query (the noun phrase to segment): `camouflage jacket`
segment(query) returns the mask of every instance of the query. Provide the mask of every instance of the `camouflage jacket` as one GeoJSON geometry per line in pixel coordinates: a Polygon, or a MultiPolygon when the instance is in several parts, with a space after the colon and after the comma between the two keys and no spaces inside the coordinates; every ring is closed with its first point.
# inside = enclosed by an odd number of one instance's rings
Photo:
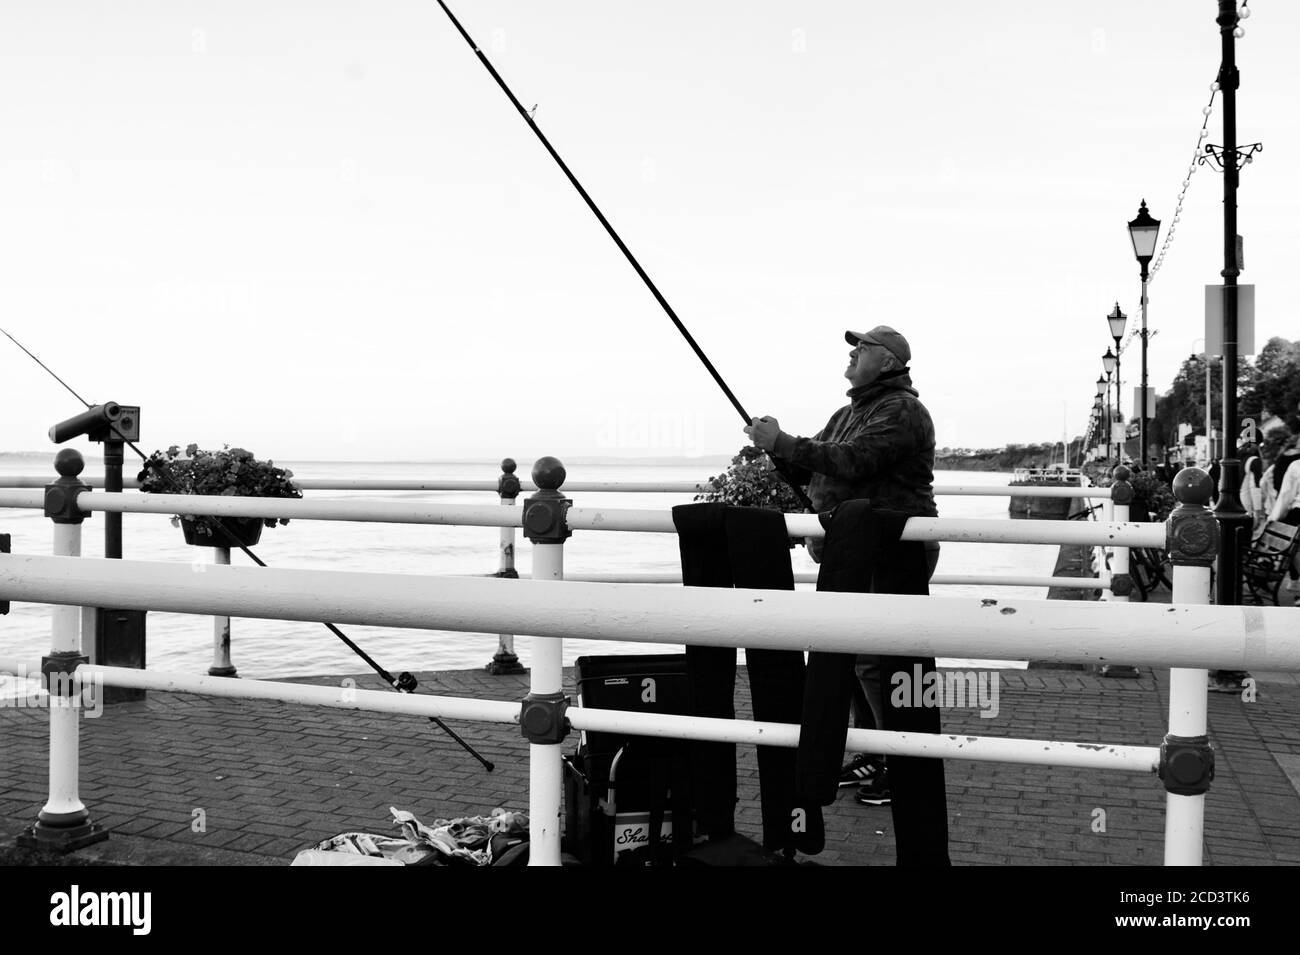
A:
{"type": "Polygon", "coordinates": [[[850,404],[836,411],[822,430],[812,439],[781,434],[773,451],[796,481],[806,485],[809,497],[817,511],[828,510],[844,500],[866,497],[876,506],[919,516],[938,516],[933,494],[934,426],[907,374],[849,390],[850,404]]]}

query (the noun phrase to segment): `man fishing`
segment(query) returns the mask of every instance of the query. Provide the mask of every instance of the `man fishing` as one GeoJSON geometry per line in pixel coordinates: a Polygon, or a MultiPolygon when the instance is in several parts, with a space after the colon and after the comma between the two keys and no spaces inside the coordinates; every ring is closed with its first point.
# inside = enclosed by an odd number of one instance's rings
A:
{"type": "MultiPolygon", "coordinates": [[[[917,516],[937,517],[933,491],[934,425],[910,379],[911,348],[902,334],[882,324],[864,333],[848,331],[844,335],[853,348],[843,376],[850,382],[849,404],[836,411],[823,429],[812,438],[796,437],[782,431],[775,417],[754,418],[744,430],[756,446],[771,453],[794,483],[804,484],[815,511],[824,512],[849,499],[869,498],[873,506],[917,516]]],[[[890,802],[891,796],[882,757],[864,753],[844,765],[840,785],[859,784],[856,800],[863,804],[880,805],[890,802]]],[[[880,661],[878,656],[859,655],[855,669],[871,713],[855,713],[855,722],[862,726],[869,715],[876,728],[884,727],[880,661]]],[[[932,576],[938,557],[938,542],[926,542],[927,573],[932,576]]],[[[807,544],[814,560],[821,561],[822,541],[810,539],[807,544]]]]}

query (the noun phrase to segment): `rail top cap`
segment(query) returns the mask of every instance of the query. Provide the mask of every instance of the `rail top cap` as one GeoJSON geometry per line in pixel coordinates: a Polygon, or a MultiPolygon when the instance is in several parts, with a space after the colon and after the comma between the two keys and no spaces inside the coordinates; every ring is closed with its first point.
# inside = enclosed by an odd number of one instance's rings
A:
{"type": "Polygon", "coordinates": [[[1119,465],[1114,468],[1113,475],[1113,479],[1116,481],[1128,481],[1132,476],[1132,472],[1127,466],[1119,465]]]}
{"type": "Polygon", "coordinates": [[[64,478],[75,478],[84,470],[85,464],[83,455],[77,450],[73,448],[64,448],[56,453],[54,460],[54,466],[57,473],[64,478]]]}
{"type": "Polygon", "coordinates": [[[552,456],[544,456],[536,461],[531,472],[532,480],[539,490],[558,490],[562,485],[567,475],[566,469],[558,459],[552,456]]]}
{"type": "Polygon", "coordinates": [[[506,474],[512,474],[516,471],[517,465],[514,459],[510,458],[505,458],[501,463],[501,470],[506,474]]]}
{"type": "Polygon", "coordinates": [[[1196,507],[1205,507],[1212,497],[1213,483],[1209,475],[1205,470],[1193,466],[1179,471],[1172,483],[1172,491],[1175,498],[1180,504],[1196,507]]]}

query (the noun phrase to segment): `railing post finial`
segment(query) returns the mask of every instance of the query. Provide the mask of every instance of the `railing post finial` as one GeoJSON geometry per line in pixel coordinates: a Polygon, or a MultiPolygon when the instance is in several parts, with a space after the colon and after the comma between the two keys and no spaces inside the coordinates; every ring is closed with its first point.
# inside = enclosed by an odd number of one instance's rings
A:
{"type": "Polygon", "coordinates": [[[525,535],[532,543],[561,543],[572,535],[566,520],[567,509],[573,503],[559,490],[568,474],[558,458],[546,456],[536,460],[532,470],[532,479],[538,490],[527,499],[524,505],[522,520],[525,535]]]}
{"type": "Polygon", "coordinates": [[[1179,505],[1171,513],[1167,522],[1167,550],[1174,565],[1211,566],[1218,551],[1218,526],[1208,506],[1212,495],[1213,483],[1207,472],[1198,468],[1185,468],[1177,474],[1172,483],[1173,494],[1179,505]]]}
{"type": "Polygon", "coordinates": [[[85,466],[84,458],[80,452],[72,448],[63,448],[55,455],[54,466],[60,478],[45,487],[44,516],[51,518],[55,524],[81,524],[86,516],[77,505],[78,496],[91,488],[78,478],[85,466]]]}
{"type": "Polygon", "coordinates": [[[521,488],[521,482],[515,473],[517,465],[513,458],[504,458],[501,464],[502,475],[498,478],[498,496],[503,499],[514,500],[518,495],[521,488]]]}

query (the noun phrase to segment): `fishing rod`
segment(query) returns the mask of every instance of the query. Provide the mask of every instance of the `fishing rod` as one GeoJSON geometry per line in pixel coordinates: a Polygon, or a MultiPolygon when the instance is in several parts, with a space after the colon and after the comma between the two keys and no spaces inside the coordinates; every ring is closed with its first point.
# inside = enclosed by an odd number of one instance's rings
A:
{"type": "MultiPolygon", "coordinates": [[[[402,671],[396,678],[369,655],[332,623],[321,622],[327,629],[340,639],[392,688],[400,693],[413,693],[419,684],[414,675],[407,671],[402,671]]],[[[220,521],[205,515],[196,515],[207,527],[219,530],[230,543],[236,546],[259,567],[269,566],[255,554],[220,521]]],[[[478,761],[491,773],[495,765],[487,759],[436,716],[427,716],[428,720],[434,724],[478,761]]],[[[75,397],[88,409],[94,407],[7,331],[0,327],[0,331],[75,397]]],[[[125,438],[112,422],[107,422],[114,434],[140,456],[148,468],[149,459],[133,441],[125,438]]]]}
{"type": "MultiPolygon", "coordinates": [[[[488,72],[565,175],[700,360],[747,426],[754,422],[653,281],[535,122],[533,112],[524,108],[475,41],[471,37],[443,0],[436,1],[488,72]]],[[[777,470],[808,511],[815,510],[801,487],[778,466],[777,470]]]]}

